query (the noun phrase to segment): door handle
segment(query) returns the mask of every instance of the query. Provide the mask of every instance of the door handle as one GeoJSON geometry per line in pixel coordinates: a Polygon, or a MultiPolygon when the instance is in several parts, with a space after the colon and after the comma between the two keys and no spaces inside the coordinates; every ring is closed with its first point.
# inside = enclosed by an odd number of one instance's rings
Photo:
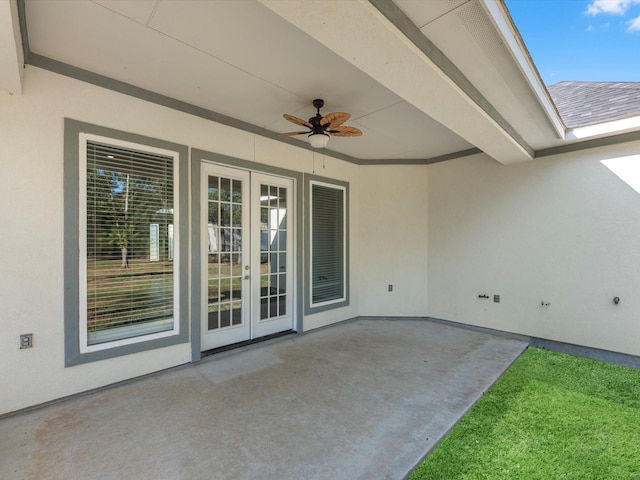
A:
{"type": "Polygon", "coordinates": [[[244,280],[248,280],[250,279],[250,275],[245,275],[244,278],[244,280]]]}

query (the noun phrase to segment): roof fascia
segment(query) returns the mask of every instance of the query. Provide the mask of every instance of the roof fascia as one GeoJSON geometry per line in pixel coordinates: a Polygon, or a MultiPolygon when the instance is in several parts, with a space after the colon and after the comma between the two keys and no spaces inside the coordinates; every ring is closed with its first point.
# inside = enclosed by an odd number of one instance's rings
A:
{"type": "Polygon", "coordinates": [[[546,88],[519,32],[513,21],[503,0],[480,0],[481,4],[492,20],[497,32],[514,59],[539,102],[558,137],[564,140],[566,128],[546,88]]]}
{"type": "Polygon", "coordinates": [[[540,150],[536,151],[536,158],[559,155],[584,150],[612,146],[624,143],[640,141],[640,131],[633,131],[631,132],[605,136],[598,138],[592,138],[585,140],[540,150]]]}
{"type": "Polygon", "coordinates": [[[640,130],[640,116],[635,116],[621,119],[570,129],[566,132],[565,140],[569,141],[576,140],[583,140],[587,139],[613,135],[640,130]]]}

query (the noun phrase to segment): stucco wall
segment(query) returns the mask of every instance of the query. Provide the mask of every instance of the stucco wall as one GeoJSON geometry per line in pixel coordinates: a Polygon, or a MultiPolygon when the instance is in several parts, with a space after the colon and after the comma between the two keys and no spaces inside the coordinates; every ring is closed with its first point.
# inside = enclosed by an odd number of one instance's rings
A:
{"type": "Polygon", "coordinates": [[[3,233],[0,237],[2,272],[0,281],[0,414],[12,411],[185,363],[191,359],[190,344],[184,344],[66,368],[64,364],[63,271],[63,130],[65,117],[106,127],[169,141],[241,159],[350,182],[350,282],[351,302],[349,306],[303,317],[303,330],[309,330],[364,314],[425,315],[426,250],[422,249],[416,257],[408,252],[426,238],[426,204],[418,203],[426,200],[426,167],[403,167],[392,171],[385,167],[361,167],[314,152],[294,147],[39,69],[27,66],[23,95],[0,94],[0,198],[3,233]],[[35,347],[24,350],[18,349],[21,333],[33,333],[35,347]],[[380,288],[385,295],[387,283],[393,283],[397,291],[385,297],[378,296],[380,288]],[[409,258],[417,262],[407,271],[401,264],[409,258]],[[390,192],[385,199],[377,193],[382,187],[390,192]],[[372,227],[376,230],[375,240],[368,237],[372,227]],[[389,175],[398,176],[398,184],[389,175]]]}
{"type": "MultiPolygon", "coordinates": [[[[314,171],[313,153],[192,116],[32,67],[27,67],[23,95],[0,94],[0,161],[3,173],[0,177],[1,218],[4,232],[0,237],[0,250],[2,254],[0,344],[0,414],[190,361],[190,344],[185,344],[64,369],[63,312],[63,204],[62,198],[63,170],[63,123],[64,117],[170,141],[231,156],[305,172],[314,171]],[[19,335],[23,333],[33,333],[35,347],[19,351],[19,335]]],[[[323,162],[316,159],[316,174],[353,182],[356,166],[326,157],[323,162]]],[[[321,313],[304,319],[305,330],[330,322],[354,317],[358,310],[353,302],[350,307],[326,314],[321,313]]],[[[357,201],[352,201],[352,208],[357,207],[357,201]]],[[[357,194],[357,184],[351,188],[357,194]]]]}
{"type": "Polygon", "coordinates": [[[410,316],[425,317],[427,313],[427,239],[428,225],[427,208],[428,204],[427,193],[428,170],[426,166],[408,166],[363,166],[359,171],[360,188],[359,233],[359,269],[361,277],[356,285],[359,302],[359,314],[365,316],[410,316]],[[393,292],[388,291],[388,285],[393,285],[393,292]]]}
{"type": "Polygon", "coordinates": [[[303,317],[303,329],[309,330],[360,315],[429,316],[631,354],[640,355],[639,299],[635,293],[640,286],[638,239],[640,235],[640,195],[607,169],[600,160],[637,153],[640,142],[539,159],[527,164],[504,166],[482,155],[425,166],[358,166],[274,141],[32,67],[26,67],[24,95],[0,94],[0,218],[5,232],[0,237],[2,268],[0,287],[0,414],[189,362],[191,355],[189,343],[72,367],[64,368],[63,291],[63,122],[65,117],[173,142],[250,161],[346,181],[350,183],[350,306],[303,317]],[[35,333],[35,348],[19,351],[18,338],[21,333],[35,333]],[[479,299],[478,294],[501,295],[501,303],[479,299]],[[622,300],[616,306],[611,301],[616,295],[622,300]]]}
{"type": "Polygon", "coordinates": [[[640,148],[639,142],[533,160],[527,164],[504,166],[482,155],[437,164],[429,167],[429,314],[433,317],[635,355],[640,355],[640,298],[637,294],[640,288],[640,195],[602,164],[601,160],[636,154],[640,148]],[[493,303],[493,294],[501,295],[501,303],[493,303]],[[490,294],[490,299],[478,299],[479,294],[490,294]],[[615,296],[621,299],[617,306],[612,301],[615,296]]]}

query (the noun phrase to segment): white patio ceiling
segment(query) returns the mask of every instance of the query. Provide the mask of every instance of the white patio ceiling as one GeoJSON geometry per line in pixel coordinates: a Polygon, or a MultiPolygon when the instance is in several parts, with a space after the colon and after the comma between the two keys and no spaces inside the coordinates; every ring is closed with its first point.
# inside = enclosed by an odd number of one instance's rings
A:
{"type": "MultiPolygon", "coordinates": [[[[328,148],[355,162],[426,162],[463,152],[481,150],[504,164],[530,160],[535,150],[562,144],[559,122],[544,102],[544,89],[538,90],[523,66],[502,32],[511,25],[508,17],[498,26],[491,9],[504,13],[500,6],[479,0],[279,0],[23,0],[28,39],[27,62],[66,73],[80,70],[95,73],[107,87],[111,79],[224,116],[242,128],[255,127],[258,133],[276,138],[276,133],[299,129],[281,117],[285,112],[307,119],[315,113],[310,100],[321,97],[326,101],[322,113],[345,110],[353,115],[347,123],[362,129],[362,138],[332,138],[328,148]]],[[[15,92],[15,67],[12,79],[0,78],[0,88],[15,92]]],[[[11,9],[2,8],[0,20],[11,15],[11,9]]],[[[2,45],[9,43],[9,34],[3,34],[2,45]]],[[[3,66],[13,64],[0,55],[3,66]]]]}

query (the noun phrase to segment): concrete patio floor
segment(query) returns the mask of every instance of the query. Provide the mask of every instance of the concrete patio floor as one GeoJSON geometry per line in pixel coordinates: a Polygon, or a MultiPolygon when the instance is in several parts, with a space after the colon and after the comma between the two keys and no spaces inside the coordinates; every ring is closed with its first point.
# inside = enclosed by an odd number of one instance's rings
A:
{"type": "Polygon", "coordinates": [[[119,386],[0,420],[0,479],[349,479],[402,479],[413,468],[527,346],[525,342],[427,320],[373,319],[362,318],[302,335],[294,335],[208,357],[200,363],[167,371],[119,386]]]}

